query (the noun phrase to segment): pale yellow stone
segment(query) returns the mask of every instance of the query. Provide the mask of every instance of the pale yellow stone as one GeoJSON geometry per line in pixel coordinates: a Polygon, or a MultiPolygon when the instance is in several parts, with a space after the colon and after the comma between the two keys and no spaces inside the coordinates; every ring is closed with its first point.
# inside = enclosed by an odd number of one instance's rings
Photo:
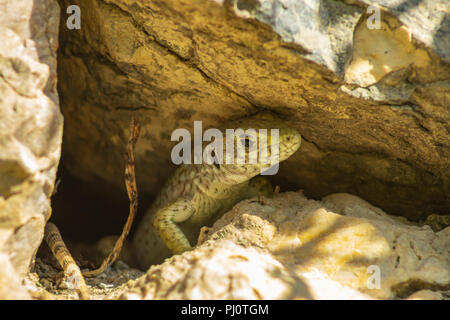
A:
{"type": "Polygon", "coordinates": [[[355,31],[353,58],[345,72],[345,81],[348,83],[353,83],[363,87],[367,87],[376,83],[385,76],[390,73],[407,67],[412,64],[417,67],[424,68],[430,63],[430,58],[424,50],[417,47],[413,44],[411,35],[407,28],[403,26],[392,27],[385,21],[381,21],[381,29],[369,29],[363,20],[355,31]]]}
{"type": "Polygon", "coordinates": [[[407,299],[408,300],[442,300],[442,295],[441,293],[429,290],[420,290],[410,295],[407,299]]]}

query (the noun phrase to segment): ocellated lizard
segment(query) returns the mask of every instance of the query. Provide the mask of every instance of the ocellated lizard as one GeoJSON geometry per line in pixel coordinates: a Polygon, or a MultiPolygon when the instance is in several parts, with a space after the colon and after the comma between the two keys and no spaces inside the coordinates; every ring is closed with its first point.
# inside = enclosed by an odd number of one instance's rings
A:
{"type": "MultiPolygon", "coordinates": [[[[159,263],[174,253],[179,253],[191,249],[196,240],[201,227],[211,223],[235,204],[241,200],[254,196],[260,193],[266,195],[272,191],[271,183],[263,177],[256,177],[262,170],[268,168],[271,164],[264,163],[259,160],[255,163],[235,164],[184,164],[180,166],[162,189],[153,205],[141,221],[132,243],[132,250],[140,267],[147,268],[152,264],[159,263]]],[[[255,129],[255,134],[251,136],[240,137],[233,135],[234,142],[243,144],[248,158],[249,145],[261,141],[261,135],[266,135],[268,155],[275,150],[279,151],[278,160],[282,161],[288,158],[300,147],[301,137],[297,130],[271,115],[263,114],[237,121],[225,128],[234,129],[255,129]],[[271,139],[270,129],[279,129],[279,140],[271,139]],[[258,129],[267,129],[266,133],[258,129]]],[[[224,131],[222,139],[226,140],[227,135],[224,131]]],[[[224,148],[225,157],[229,156],[224,148]]]]}

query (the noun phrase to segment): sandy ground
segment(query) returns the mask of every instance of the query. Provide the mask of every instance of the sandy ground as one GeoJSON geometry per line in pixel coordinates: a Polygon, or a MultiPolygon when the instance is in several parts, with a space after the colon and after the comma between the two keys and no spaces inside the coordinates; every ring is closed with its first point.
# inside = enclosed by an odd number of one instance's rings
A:
{"type": "MultiPolygon", "coordinates": [[[[75,300],[80,298],[75,288],[69,288],[66,282],[63,274],[56,260],[49,255],[44,257],[37,257],[31,272],[27,276],[25,280],[25,285],[33,299],[70,300],[75,300]]],[[[134,280],[145,273],[141,271],[130,267],[122,261],[118,260],[103,273],[95,277],[89,278],[85,278],[91,299],[100,300],[107,298],[110,299],[119,296],[123,290],[121,286],[130,280],[134,280]]],[[[86,262],[77,260],[77,263],[83,267],[85,266],[86,262]]]]}

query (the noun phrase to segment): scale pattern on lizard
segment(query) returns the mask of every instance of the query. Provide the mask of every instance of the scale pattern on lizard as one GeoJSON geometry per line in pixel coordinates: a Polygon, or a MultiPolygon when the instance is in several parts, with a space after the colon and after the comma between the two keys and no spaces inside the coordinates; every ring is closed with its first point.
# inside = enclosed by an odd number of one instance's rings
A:
{"type": "MultiPolygon", "coordinates": [[[[267,150],[269,158],[272,152],[279,152],[277,160],[282,161],[288,158],[300,147],[301,137],[297,130],[287,125],[280,120],[269,114],[260,114],[255,116],[236,121],[224,128],[231,129],[255,129],[254,134],[241,136],[231,135],[236,144],[241,143],[245,151],[246,157],[245,164],[216,164],[182,164],[164,186],[153,205],[145,215],[138,227],[132,243],[132,249],[137,262],[141,268],[148,268],[151,264],[159,263],[173,254],[180,253],[191,249],[197,238],[201,227],[210,224],[222,214],[231,209],[233,205],[240,201],[260,194],[269,195],[272,191],[272,187],[269,181],[262,176],[256,177],[263,170],[269,168],[270,164],[260,162],[259,156],[257,162],[253,164],[248,163],[250,146],[261,141],[261,135],[265,135],[267,140],[267,150]],[[279,129],[279,141],[271,141],[271,129],[279,129]],[[260,130],[267,129],[267,134],[260,130]]],[[[237,152],[233,154],[228,154],[224,143],[223,158],[232,157],[235,161],[237,152]]],[[[222,134],[223,142],[227,139],[225,129],[222,134]]]]}

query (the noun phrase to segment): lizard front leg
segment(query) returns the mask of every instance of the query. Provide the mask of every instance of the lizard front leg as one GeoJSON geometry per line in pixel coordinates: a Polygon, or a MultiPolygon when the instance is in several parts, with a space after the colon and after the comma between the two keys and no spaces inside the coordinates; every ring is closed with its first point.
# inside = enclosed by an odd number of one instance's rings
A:
{"type": "MultiPolygon", "coordinates": [[[[261,203],[261,197],[268,197],[272,196],[274,192],[273,187],[270,181],[265,177],[261,176],[257,176],[252,178],[249,182],[244,188],[240,187],[239,191],[239,195],[237,199],[230,205],[230,208],[238,202],[247,199],[257,197],[261,203]]],[[[197,246],[203,244],[207,239],[209,235],[211,228],[206,226],[202,226],[200,230],[199,235],[197,239],[197,246]]]]}
{"type": "Polygon", "coordinates": [[[153,225],[157,231],[160,237],[173,254],[178,254],[191,249],[192,248],[188,240],[183,232],[177,224],[190,218],[195,213],[195,209],[190,199],[181,198],[158,210],[155,214],[153,221],[153,225]]]}

